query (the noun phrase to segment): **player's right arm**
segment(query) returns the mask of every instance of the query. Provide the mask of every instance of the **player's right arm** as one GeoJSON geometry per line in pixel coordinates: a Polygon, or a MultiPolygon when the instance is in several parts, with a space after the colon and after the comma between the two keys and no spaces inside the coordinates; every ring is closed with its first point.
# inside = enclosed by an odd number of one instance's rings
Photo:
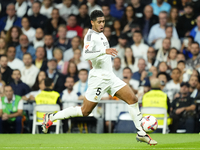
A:
{"type": "Polygon", "coordinates": [[[84,44],[83,51],[84,49],[83,56],[86,60],[91,60],[95,58],[105,54],[109,54],[115,56],[117,55],[117,50],[113,48],[105,49],[100,48],[102,47],[97,47],[99,46],[95,44],[95,42],[96,44],[95,39],[97,39],[97,37],[90,35],[86,35],[90,37],[88,38],[87,36],[85,40],[84,39],[84,44]]]}

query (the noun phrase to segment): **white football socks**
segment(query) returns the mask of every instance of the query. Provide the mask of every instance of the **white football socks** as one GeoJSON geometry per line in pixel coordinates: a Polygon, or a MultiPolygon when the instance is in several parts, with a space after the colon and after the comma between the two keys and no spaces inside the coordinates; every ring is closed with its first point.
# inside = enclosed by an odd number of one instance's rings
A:
{"type": "Polygon", "coordinates": [[[137,103],[129,105],[128,106],[129,113],[134,123],[136,128],[138,131],[137,133],[142,136],[146,135],[146,132],[142,129],[141,124],[142,115],[140,111],[139,110],[138,101],[137,103]]]}
{"type": "Polygon", "coordinates": [[[83,117],[83,116],[82,112],[81,107],[77,106],[73,107],[70,107],[56,113],[57,114],[53,114],[50,116],[50,120],[52,121],[57,120],[67,119],[71,117],[83,117]]]}

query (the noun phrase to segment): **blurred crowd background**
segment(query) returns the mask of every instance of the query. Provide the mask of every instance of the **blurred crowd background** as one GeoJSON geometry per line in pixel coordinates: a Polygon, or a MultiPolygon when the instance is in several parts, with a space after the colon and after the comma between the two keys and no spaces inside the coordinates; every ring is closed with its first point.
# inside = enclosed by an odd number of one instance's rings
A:
{"type": "MultiPolygon", "coordinates": [[[[116,48],[118,52],[118,56],[112,58],[114,74],[126,82],[137,96],[142,105],[142,99],[144,94],[151,90],[152,82],[159,78],[160,84],[158,88],[168,95],[168,106],[172,110],[179,105],[172,102],[176,99],[181,98],[186,93],[192,100],[183,104],[183,107],[193,105],[197,106],[196,102],[200,88],[200,27],[200,1],[196,0],[41,0],[37,1],[33,0],[0,0],[0,94],[3,99],[0,105],[0,123],[7,121],[10,123],[13,117],[21,116],[22,112],[14,116],[4,115],[6,111],[10,113],[14,111],[5,110],[6,104],[16,105],[12,103],[16,99],[16,95],[20,96],[18,105],[16,106],[18,110],[26,110],[26,118],[32,119],[33,104],[36,100],[36,96],[42,91],[49,89],[59,93],[58,103],[62,109],[74,104],[67,103],[67,101],[82,100],[87,89],[88,85],[87,79],[89,70],[93,68],[90,61],[86,61],[82,58],[83,38],[91,26],[89,14],[95,9],[102,10],[105,16],[105,27],[103,32],[107,38],[111,48],[116,48]],[[46,79],[46,78],[52,79],[52,82],[46,79]]],[[[105,100],[119,100],[115,97],[105,94],[102,99],[105,100]]],[[[193,127],[198,117],[194,116],[193,127]]],[[[199,111],[196,106],[194,109],[198,115],[199,111]]]]}

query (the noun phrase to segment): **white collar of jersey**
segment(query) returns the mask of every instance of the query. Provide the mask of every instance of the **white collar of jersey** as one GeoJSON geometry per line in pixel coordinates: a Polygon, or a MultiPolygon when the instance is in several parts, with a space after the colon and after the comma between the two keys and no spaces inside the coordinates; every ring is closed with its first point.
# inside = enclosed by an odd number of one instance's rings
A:
{"type": "Polygon", "coordinates": [[[99,34],[99,32],[94,31],[96,30],[90,29],[90,32],[93,33],[99,34]]]}

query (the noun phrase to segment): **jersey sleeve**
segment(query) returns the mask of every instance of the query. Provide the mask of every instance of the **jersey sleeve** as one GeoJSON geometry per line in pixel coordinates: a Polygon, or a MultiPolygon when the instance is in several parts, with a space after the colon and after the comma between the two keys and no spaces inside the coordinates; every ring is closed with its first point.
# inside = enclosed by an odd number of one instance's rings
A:
{"type": "Polygon", "coordinates": [[[93,34],[89,34],[87,35],[86,36],[84,40],[83,54],[83,58],[87,60],[91,60],[96,58],[97,57],[102,56],[100,55],[106,54],[106,49],[103,48],[102,50],[100,46],[99,48],[98,45],[97,46],[95,41],[99,38],[93,34]]]}

